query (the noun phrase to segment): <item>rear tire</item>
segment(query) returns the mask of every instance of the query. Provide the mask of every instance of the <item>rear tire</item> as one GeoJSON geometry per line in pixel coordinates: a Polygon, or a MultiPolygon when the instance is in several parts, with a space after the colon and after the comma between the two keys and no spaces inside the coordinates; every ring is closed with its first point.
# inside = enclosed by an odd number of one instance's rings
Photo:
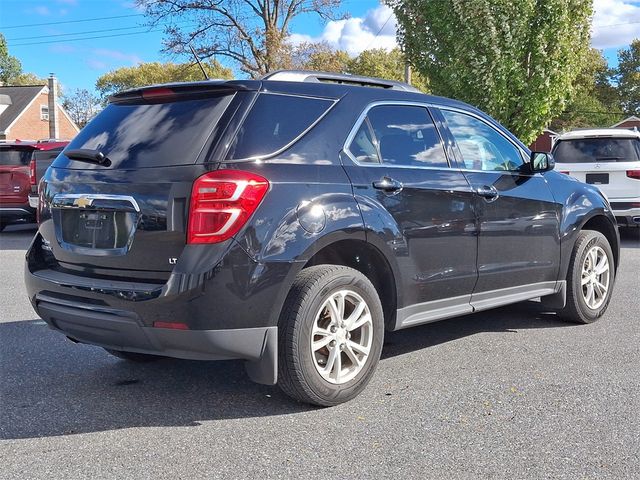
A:
{"type": "Polygon", "coordinates": [[[133,362],[140,363],[144,363],[156,361],[166,357],[154,355],[133,352],[114,350],[105,348],[106,351],[112,355],[121,359],[133,362]]]}
{"type": "Polygon", "coordinates": [[[332,265],[320,265],[307,268],[298,274],[286,300],[279,322],[278,375],[278,385],[288,395],[302,402],[320,406],[333,406],[353,399],[367,386],[378,364],[382,348],[384,332],[384,320],[382,307],[376,289],[361,272],[347,267],[332,265]]]}
{"type": "Polygon", "coordinates": [[[568,321],[584,324],[593,323],[604,314],[609,304],[613,289],[615,274],[615,264],[611,248],[608,241],[604,235],[596,231],[584,230],[579,233],[571,257],[567,277],[567,300],[565,308],[559,312],[561,317],[568,321]]]}

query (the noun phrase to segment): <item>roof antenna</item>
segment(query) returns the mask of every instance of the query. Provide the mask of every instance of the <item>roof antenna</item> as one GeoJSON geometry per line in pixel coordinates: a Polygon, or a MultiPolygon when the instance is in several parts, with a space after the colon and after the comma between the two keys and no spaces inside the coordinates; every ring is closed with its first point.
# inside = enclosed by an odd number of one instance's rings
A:
{"type": "Polygon", "coordinates": [[[194,57],[202,72],[205,79],[205,80],[209,80],[209,78],[198,56],[196,52],[192,46],[190,42],[188,45],[194,57]]]}

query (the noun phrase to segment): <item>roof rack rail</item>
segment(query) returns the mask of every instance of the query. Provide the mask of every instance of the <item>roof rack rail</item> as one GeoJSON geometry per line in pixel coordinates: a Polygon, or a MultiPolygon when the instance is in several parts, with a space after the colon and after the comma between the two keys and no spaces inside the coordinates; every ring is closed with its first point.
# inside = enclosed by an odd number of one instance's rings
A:
{"type": "Polygon", "coordinates": [[[261,77],[262,80],[300,82],[320,82],[346,84],[369,87],[373,87],[404,91],[422,93],[421,91],[407,83],[371,77],[337,73],[316,71],[296,70],[280,70],[266,74],[261,77]]]}

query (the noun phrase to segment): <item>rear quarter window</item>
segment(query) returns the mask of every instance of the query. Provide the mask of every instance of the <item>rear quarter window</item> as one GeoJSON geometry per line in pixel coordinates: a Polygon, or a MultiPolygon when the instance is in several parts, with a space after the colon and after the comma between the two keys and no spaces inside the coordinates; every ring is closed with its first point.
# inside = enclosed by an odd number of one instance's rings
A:
{"type": "Polygon", "coordinates": [[[633,138],[585,138],[583,139],[561,140],[557,142],[553,150],[553,154],[557,163],[584,163],[607,162],[619,162],[640,161],[640,140],[633,138]]]}
{"type": "Polygon", "coordinates": [[[334,104],[333,100],[288,95],[260,93],[236,135],[230,147],[227,155],[227,159],[243,159],[268,156],[276,153],[298,139],[301,135],[318,121],[334,104]]]}

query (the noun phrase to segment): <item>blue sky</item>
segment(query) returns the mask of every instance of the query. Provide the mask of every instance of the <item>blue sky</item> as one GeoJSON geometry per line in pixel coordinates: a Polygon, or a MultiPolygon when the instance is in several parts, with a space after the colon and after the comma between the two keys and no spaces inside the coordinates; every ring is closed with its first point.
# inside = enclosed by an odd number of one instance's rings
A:
{"type": "MultiPolygon", "coordinates": [[[[98,76],[119,67],[135,65],[140,62],[178,60],[161,53],[163,32],[151,31],[144,27],[145,19],[133,6],[133,0],[0,0],[0,30],[8,41],[10,53],[21,60],[24,70],[44,77],[55,72],[65,89],[85,88],[92,89],[98,76]],[[98,18],[102,20],[83,21],[98,18]]],[[[354,56],[363,49],[376,47],[391,48],[395,45],[395,19],[388,8],[381,5],[378,0],[343,0],[342,10],[350,15],[350,19],[323,23],[316,16],[308,15],[296,18],[291,28],[293,41],[325,40],[335,47],[344,49],[354,56]]],[[[594,0],[593,45],[603,50],[611,65],[616,63],[616,50],[628,45],[633,38],[640,37],[640,0],[594,0]]]]}

